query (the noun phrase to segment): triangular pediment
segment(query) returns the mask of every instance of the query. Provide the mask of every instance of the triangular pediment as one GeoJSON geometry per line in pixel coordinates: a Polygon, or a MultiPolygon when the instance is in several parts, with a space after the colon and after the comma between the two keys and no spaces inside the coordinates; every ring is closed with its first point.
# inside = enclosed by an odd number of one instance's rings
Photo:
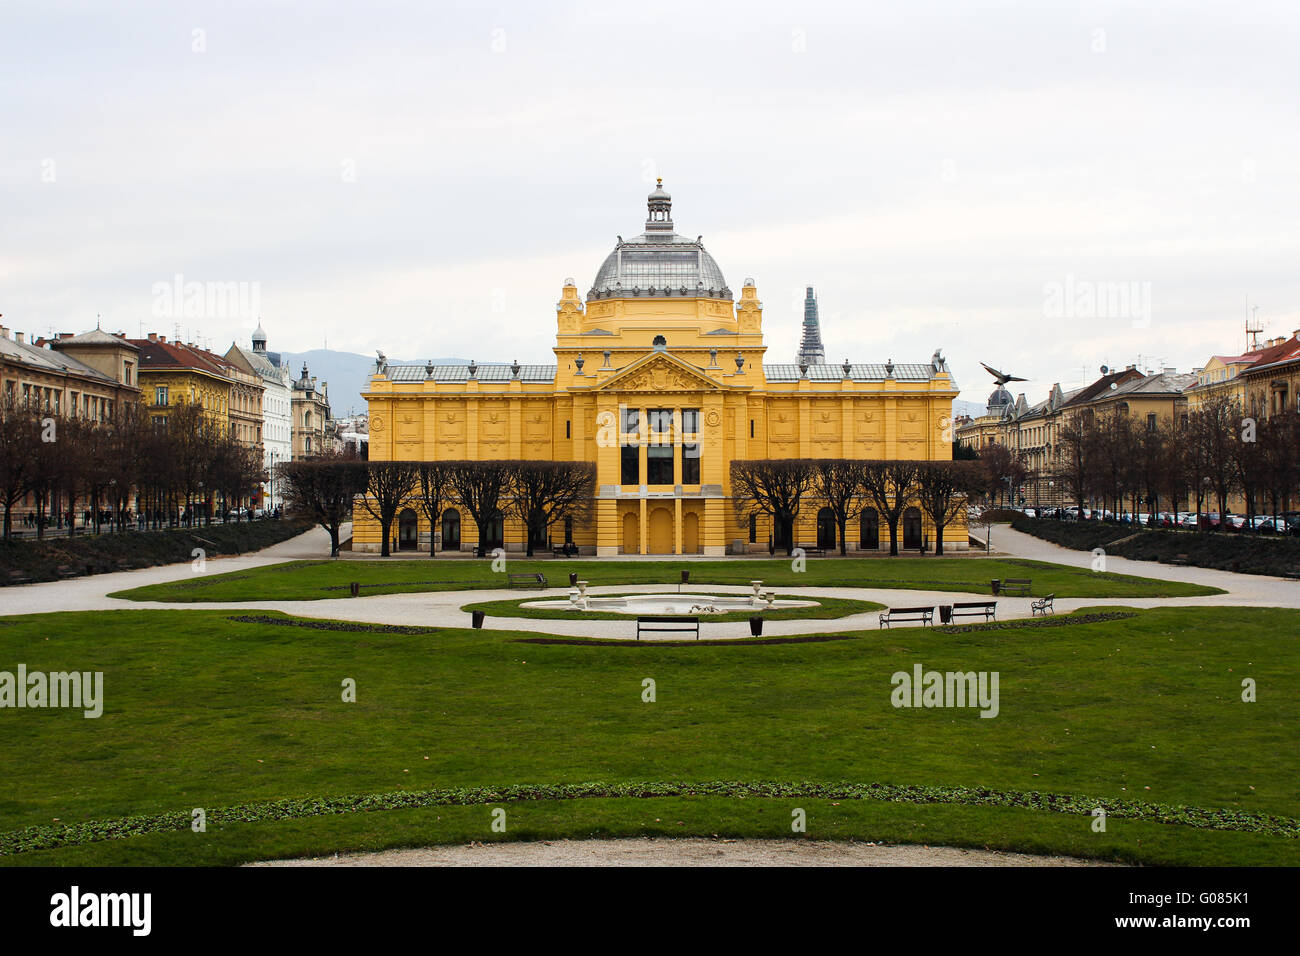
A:
{"type": "Polygon", "coordinates": [[[600,391],[680,392],[710,390],[718,390],[720,385],[695,367],[667,353],[657,352],[642,358],[620,371],[598,387],[600,391]]]}

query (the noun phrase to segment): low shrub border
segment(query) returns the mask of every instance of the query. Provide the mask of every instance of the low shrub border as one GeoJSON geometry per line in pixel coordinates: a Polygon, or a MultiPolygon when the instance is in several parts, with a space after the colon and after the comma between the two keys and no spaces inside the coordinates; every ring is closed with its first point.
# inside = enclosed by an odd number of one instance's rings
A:
{"type": "Polygon", "coordinates": [[[429,627],[357,623],[320,619],[290,618],[281,618],[259,615],[228,616],[227,620],[236,622],[298,627],[321,630],[368,633],[403,634],[435,634],[441,629],[429,627]]]}
{"type": "Polygon", "coordinates": [[[67,537],[52,533],[43,540],[17,539],[0,542],[0,586],[59,580],[63,578],[120,571],[190,561],[194,548],[202,548],[208,557],[257,551],[297,536],[314,527],[309,523],[286,519],[259,519],[249,522],[149,531],[131,531],[67,537]]]}
{"type": "MultiPolygon", "coordinates": [[[[440,806],[605,798],[648,798],[704,796],[744,798],[799,798],[1012,807],[1089,816],[1098,807],[1113,817],[1207,829],[1256,833],[1293,839],[1300,836],[1300,820],[1258,812],[1151,803],[1029,791],[1014,791],[969,787],[940,787],[878,783],[847,783],[710,781],[704,782],[593,783],[440,789],[266,801],[210,810],[207,815],[208,824],[264,822],[328,815],[440,806]]],[[[0,834],[0,856],[126,838],[147,833],[189,830],[192,820],[190,810],[142,815],[56,827],[41,826],[0,834]]]]}
{"type": "Polygon", "coordinates": [[[611,647],[705,647],[770,645],[816,643],[860,639],[860,634],[848,633],[794,636],[779,638],[751,639],[642,641],[615,639],[548,638],[544,637],[515,639],[517,643],[611,647]]]}
{"type": "Polygon", "coordinates": [[[1018,514],[1011,522],[1014,529],[1074,550],[1105,549],[1108,554],[1136,560],[1185,563],[1190,566],[1260,575],[1300,574],[1300,538],[1262,535],[1249,532],[1176,531],[1167,529],[1143,530],[1140,526],[1120,525],[1089,521],[1077,522],[1030,518],[1018,514]]]}

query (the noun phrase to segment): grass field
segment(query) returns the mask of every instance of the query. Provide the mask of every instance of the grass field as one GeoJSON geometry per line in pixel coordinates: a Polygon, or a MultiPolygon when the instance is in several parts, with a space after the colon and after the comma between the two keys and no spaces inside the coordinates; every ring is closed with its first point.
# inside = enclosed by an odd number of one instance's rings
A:
{"type": "MultiPolygon", "coordinates": [[[[745,621],[757,614],[770,621],[789,620],[831,620],[882,609],[884,605],[875,602],[836,598],[816,597],[817,606],[767,610],[743,611],[701,615],[701,622],[711,623],[745,621]]],[[[525,603],[538,600],[538,596],[527,598],[472,603],[462,606],[462,611],[482,610],[489,616],[549,620],[593,620],[632,621],[633,615],[620,613],[522,607],[525,603]]],[[[600,597],[613,596],[601,593],[600,597]]]]}
{"type": "Polygon", "coordinates": [[[138,815],[183,814],[203,806],[216,820],[200,835],[187,827],[0,856],[0,863],[230,863],[259,858],[490,838],[488,803],[310,815],[320,799],[450,788],[645,782],[782,782],[796,787],[844,781],[926,787],[936,802],[700,795],[539,798],[509,803],[509,838],[656,834],[788,836],[791,807],[809,809],[809,837],[857,837],[1072,854],[1159,864],[1300,864],[1297,727],[1300,612],[1241,608],[1168,608],[1121,620],[1044,629],[1012,628],[960,633],[914,629],[862,633],[852,640],[805,644],[638,648],[519,644],[517,634],[449,629],[407,634],[337,631],[232,622],[227,610],[129,611],[8,618],[0,626],[0,670],[103,670],[106,708],[96,721],[69,710],[0,710],[0,847],[25,828],[60,828],[138,815]],[[974,709],[894,709],[890,675],[919,663],[927,669],[1000,672],[1000,714],[983,720],[974,709]],[[1105,801],[1115,809],[1104,834],[1093,833],[1086,813],[1030,809],[1043,793],[1105,801]],[[1197,810],[1133,810],[1140,805],[1225,811],[1215,829],[1160,821],[1189,819],[1197,810]],[[282,820],[263,820],[258,805],[289,798],[304,801],[282,820]],[[1240,702],[1242,677],[1258,681],[1258,703],[1240,702]],[[357,702],[341,701],[343,679],[356,680],[357,702]],[[642,701],[644,679],[656,681],[656,702],[642,701]],[[972,805],[982,791],[999,791],[991,805],[972,805]]]}
{"type": "MultiPolygon", "coordinates": [[[[567,587],[570,572],[595,585],[678,584],[682,569],[690,570],[692,585],[746,585],[757,578],[774,587],[850,587],[961,591],[988,594],[990,579],[1031,578],[1035,597],[1053,593],[1058,597],[1164,597],[1209,595],[1222,592],[1214,588],[1090,570],[1031,560],[967,558],[808,559],[806,571],[795,572],[788,560],[770,560],[617,562],[513,559],[506,564],[509,573],[543,572],[552,587],[567,587]]],[[[418,591],[505,588],[506,574],[491,572],[491,560],[425,560],[417,561],[301,561],[221,574],[198,575],[174,582],[118,591],[110,596],[141,601],[178,602],[226,602],[260,600],[314,600],[347,597],[349,582],[361,582],[363,595],[418,591]]]]}

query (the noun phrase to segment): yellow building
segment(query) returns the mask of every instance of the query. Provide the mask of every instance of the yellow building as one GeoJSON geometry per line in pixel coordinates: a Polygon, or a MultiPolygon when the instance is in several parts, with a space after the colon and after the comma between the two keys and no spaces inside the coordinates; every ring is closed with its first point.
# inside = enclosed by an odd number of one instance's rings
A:
{"type": "MultiPolygon", "coordinates": [[[[394,365],[380,357],[367,389],[371,460],[577,460],[595,462],[598,482],[592,524],[569,532],[584,554],[720,554],[766,550],[770,529],[759,520],[741,526],[730,499],[729,467],[733,460],[779,458],[950,459],[951,409],[958,388],[937,350],[929,362],[909,364],[766,364],[761,303],[753,280],[745,280],[738,301],[703,243],[674,233],[670,196],[659,186],[650,194],[644,234],[619,242],[601,266],[584,300],[573,280],[566,280],[559,299],[554,364],[394,365]]],[[[446,550],[477,546],[475,526],[452,505],[440,528],[430,529],[416,507],[404,514],[402,541],[422,548],[432,530],[446,550]]],[[[354,551],[379,551],[379,525],[359,504],[354,511],[354,551]]],[[[795,542],[827,544],[815,500],[802,509],[795,542]]],[[[850,547],[875,549],[887,534],[868,519],[850,530],[850,547]]],[[[921,536],[935,537],[917,510],[909,513],[900,529],[904,547],[920,547],[921,536]]],[[[504,525],[484,547],[523,548],[524,529],[504,525]]],[[[944,536],[958,549],[966,544],[964,526],[951,526],[944,536]]]]}
{"type": "Polygon", "coordinates": [[[166,336],[149,333],[148,338],[129,340],[140,351],[139,382],[143,401],[154,424],[165,424],[173,407],[182,404],[199,404],[223,436],[231,432],[230,401],[234,382],[231,366],[223,359],[208,351],[177,342],[168,342],[166,336]]]}

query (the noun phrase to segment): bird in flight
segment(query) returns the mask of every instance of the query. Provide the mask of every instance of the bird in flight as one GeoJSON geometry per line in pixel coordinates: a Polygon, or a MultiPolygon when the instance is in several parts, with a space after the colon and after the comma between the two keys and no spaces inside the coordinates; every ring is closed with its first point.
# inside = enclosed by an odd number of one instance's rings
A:
{"type": "Polygon", "coordinates": [[[1027,379],[1002,372],[986,364],[981,362],[982,367],[992,375],[999,386],[1004,385],[1008,382],[1013,381],[1027,381],[1027,379]]]}

